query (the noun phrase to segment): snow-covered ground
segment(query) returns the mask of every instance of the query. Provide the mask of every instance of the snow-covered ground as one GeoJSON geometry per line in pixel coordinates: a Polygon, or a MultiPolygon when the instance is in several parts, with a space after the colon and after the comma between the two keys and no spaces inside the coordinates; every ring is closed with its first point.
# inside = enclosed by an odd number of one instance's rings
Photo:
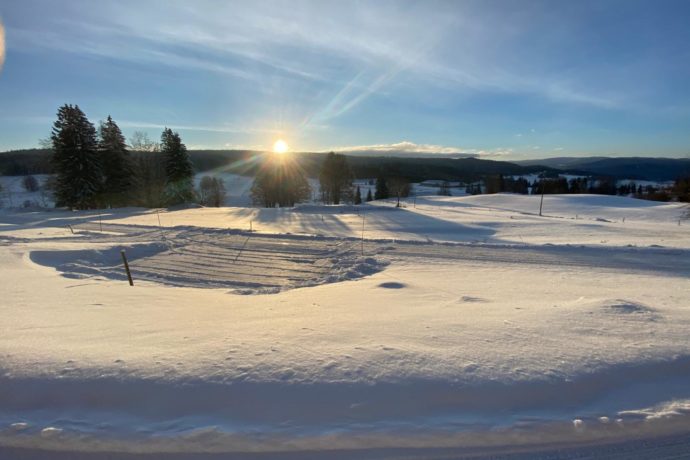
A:
{"type": "Polygon", "coordinates": [[[501,194],[465,197],[419,197],[399,209],[384,201],[362,207],[305,205],[294,209],[213,208],[166,211],[131,209],[86,212],[0,211],[0,264],[3,280],[0,325],[0,447],[123,452],[316,452],[340,449],[414,448],[417,456],[441,448],[478,450],[592,443],[686,433],[690,425],[690,229],[686,206],[615,197],[580,195],[546,196],[543,216],[538,216],[539,197],[501,194]],[[130,288],[121,267],[119,249],[126,249],[136,285],[130,288]]]}
{"type": "Polygon", "coordinates": [[[45,185],[50,175],[33,175],[39,186],[39,190],[33,192],[27,191],[23,184],[23,182],[26,176],[0,176],[0,208],[43,208],[54,207],[54,202],[52,197],[52,193],[45,189],[45,185]]]}

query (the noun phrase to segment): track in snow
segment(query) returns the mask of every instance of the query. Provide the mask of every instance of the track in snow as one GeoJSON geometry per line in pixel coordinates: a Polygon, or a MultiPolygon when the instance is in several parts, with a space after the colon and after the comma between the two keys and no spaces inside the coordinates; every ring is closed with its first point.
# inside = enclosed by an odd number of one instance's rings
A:
{"type": "Polygon", "coordinates": [[[163,228],[116,224],[104,224],[91,223],[78,226],[77,232],[88,232],[85,236],[95,243],[104,243],[113,245],[112,251],[75,251],[71,254],[53,250],[48,258],[45,253],[31,253],[36,263],[55,267],[67,276],[80,278],[94,276],[123,279],[119,256],[119,245],[126,245],[134,278],[176,286],[222,288],[236,289],[238,293],[268,293],[288,289],[359,278],[383,270],[388,260],[399,261],[423,260],[427,263],[439,262],[444,263],[460,262],[482,264],[528,265],[537,268],[558,267],[568,269],[586,268],[619,272],[644,272],[683,277],[690,276],[690,251],[679,249],[625,247],[625,248],[569,246],[511,246],[380,241],[288,235],[260,234],[235,231],[192,227],[163,228]]]}

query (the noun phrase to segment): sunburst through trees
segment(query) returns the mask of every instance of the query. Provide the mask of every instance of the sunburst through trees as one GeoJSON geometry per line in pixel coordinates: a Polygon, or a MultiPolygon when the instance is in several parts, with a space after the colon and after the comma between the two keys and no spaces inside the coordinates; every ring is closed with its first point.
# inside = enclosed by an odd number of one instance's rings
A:
{"type": "Polygon", "coordinates": [[[266,158],[263,164],[257,173],[251,191],[252,199],[255,205],[266,207],[291,207],[300,202],[308,200],[311,195],[311,190],[304,171],[293,158],[280,155],[273,154],[266,158]]]}

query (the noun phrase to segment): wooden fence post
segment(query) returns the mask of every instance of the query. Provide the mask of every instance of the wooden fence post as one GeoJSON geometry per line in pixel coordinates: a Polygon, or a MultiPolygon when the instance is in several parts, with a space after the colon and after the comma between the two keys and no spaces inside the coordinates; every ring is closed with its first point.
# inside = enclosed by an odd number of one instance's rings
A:
{"type": "Polygon", "coordinates": [[[125,252],[124,248],[122,251],[121,249],[121,255],[126,272],[130,286],[134,285],[130,270],[125,252]]]}

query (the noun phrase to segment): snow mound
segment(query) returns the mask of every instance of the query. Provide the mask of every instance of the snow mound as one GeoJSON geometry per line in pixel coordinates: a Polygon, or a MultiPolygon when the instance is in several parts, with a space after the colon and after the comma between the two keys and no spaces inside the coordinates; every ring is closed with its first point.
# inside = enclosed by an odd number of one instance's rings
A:
{"type": "Polygon", "coordinates": [[[595,309],[606,314],[622,317],[654,320],[659,319],[660,315],[656,309],[641,303],[623,299],[615,299],[611,300],[606,300],[595,303],[595,309]]]}
{"type": "Polygon", "coordinates": [[[379,287],[387,289],[401,289],[406,287],[408,286],[404,283],[396,282],[383,282],[385,283],[381,283],[377,286],[379,287]]]}
{"type": "Polygon", "coordinates": [[[643,304],[625,300],[617,300],[607,305],[608,309],[618,314],[654,314],[656,310],[643,304]]]}
{"type": "Polygon", "coordinates": [[[384,261],[380,261],[373,257],[358,257],[353,257],[337,258],[333,259],[333,270],[331,274],[325,278],[325,282],[329,283],[355,279],[371,275],[380,271],[388,264],[384,261]]]}

